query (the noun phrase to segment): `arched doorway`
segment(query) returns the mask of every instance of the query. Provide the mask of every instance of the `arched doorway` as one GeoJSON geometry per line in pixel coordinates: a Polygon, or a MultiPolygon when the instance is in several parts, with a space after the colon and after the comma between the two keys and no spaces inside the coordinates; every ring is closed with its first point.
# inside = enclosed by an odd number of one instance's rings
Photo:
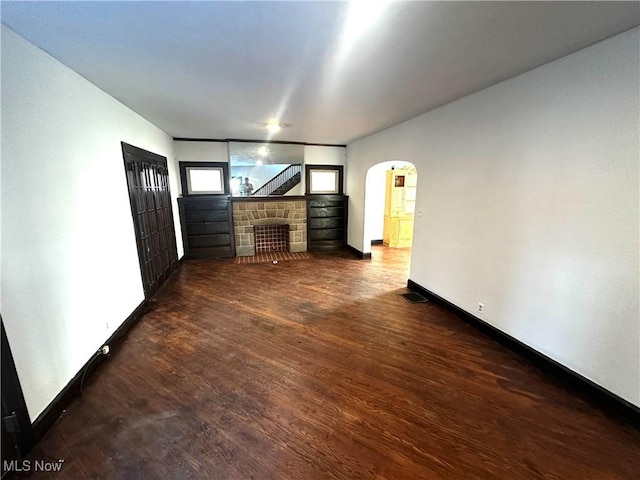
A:
{"type": "Polygon", "coordinates": [[[374,165],[367,170],[365,184],[364,237],[363,253],[370,253],[372,244],[384,244],[393,248],[410,248],[413,231],[413,221],[417,173],[416,167],[410,162],[402,161],[386,161],[374,165]],[[405,210],[402,220],[396,219],[390,222],[389,215],[389,203],[394,201],[389,195],[401,195],[403,199],[395,198],[397,206],[405,210]],[[390,230],[402,228],[402,235],[397,229],[395,238],[391,240],[390,230]],[[388,189],[388,182],[391,178],[394,184],[388,189]],[[410,228],[408,242],[406,228],[410,228]],[[385,215],[385,205],[387,205],[387,215],[385,215]],[[410,218],[411,224],[407,224],[410,218]]]}

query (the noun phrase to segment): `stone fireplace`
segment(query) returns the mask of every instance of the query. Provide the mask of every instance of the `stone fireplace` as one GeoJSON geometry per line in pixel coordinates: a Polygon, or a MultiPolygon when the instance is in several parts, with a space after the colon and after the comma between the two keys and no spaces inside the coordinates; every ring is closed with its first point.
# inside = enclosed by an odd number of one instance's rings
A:
{"type": "MultiPolygon", "coordinates": [[[[265,197],[261,198],[251,198],[233,199],[233,218],[236,253],[237,256],[252,256],[256,254],[256,236],[255,225],[288,225],[289,252],[307,252],[307,220],[306,201],[297,197],[291,200],[286,197],[269,198],[265,197]]],[[[274,247],[273,242],[269,248],[274,247]]]]}

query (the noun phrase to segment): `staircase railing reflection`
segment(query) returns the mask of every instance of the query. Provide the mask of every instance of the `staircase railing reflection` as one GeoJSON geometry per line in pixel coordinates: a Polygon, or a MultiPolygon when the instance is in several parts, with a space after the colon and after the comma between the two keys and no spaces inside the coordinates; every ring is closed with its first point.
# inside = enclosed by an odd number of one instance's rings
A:
{"type": "Polygon", "coordinates": [[[301,164],[291,164],[281,172],[275,176],[253,192],[252,191],[252,196],[257,196],[280,195],[287,191],[300,181],[301,171],[301,164]],[[278,193],[274,193],[288,182],[291,184],[285,192],[278,193]],[[297,176],[297,181],[294,182],[297,176]]]}

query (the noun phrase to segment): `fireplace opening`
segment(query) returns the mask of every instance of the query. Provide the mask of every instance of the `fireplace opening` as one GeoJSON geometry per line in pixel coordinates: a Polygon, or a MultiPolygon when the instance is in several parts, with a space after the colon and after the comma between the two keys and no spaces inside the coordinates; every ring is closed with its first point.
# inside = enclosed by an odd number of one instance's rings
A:
{"type": "Polygon", "coordinates": [[[256,254],[260,253],[280,251],[283,252],[289,252],[289,224],[269,224],[267,225],[254,225],[255,247],[256,254]]]}

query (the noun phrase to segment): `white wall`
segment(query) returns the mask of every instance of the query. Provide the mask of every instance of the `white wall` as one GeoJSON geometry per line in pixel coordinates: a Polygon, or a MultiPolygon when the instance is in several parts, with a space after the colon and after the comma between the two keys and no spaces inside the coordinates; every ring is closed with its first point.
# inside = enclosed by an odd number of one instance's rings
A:
{"type": "Polygon", "coordinates": [[[336,165],[344,165],[346,161],[346,150],[344,147],[326,146],[304,145],[304,160],[305,164],[336,165]]]}
{"type": "MultiPolygon", "coordinates": [[[[33,421],[144,298],[120,141],[169,157],[171,169],[171,187],[174,193],[178,187],[173,158],[173,142],[169,136],[42,51],[2,26],[2,224],[2,262],[1,285],[2,313],[30,416],[33,421]]],[[[180,251],[182,247],[178,228],[177,235],[180,251]]],[[[174,202],[174,213],[177,224],[177,208],[174,202]]]]}
{"type": "Polygon", "coordinates": [[[636,28],[357,142],[348,146],[349,244],[362,251],[364,239],[364,180],[368,167],[382,161],[400,159],[415,163],[419,176],[416,208],[423,208],[424,216],[416,216],[410,279],[475,315],[478,301],[486,305],[482,319],[632,403],[640,406],[639,236],[640,77],[639,70],[640,33],[636,28]]]}
{"type": "Polygon", "coordinates": [[[188,141],[174,141],[176,160],[182,162],[223,162],[228,163],[229,158],[228,153],[228,142],[222,142],[188,141]]]}

